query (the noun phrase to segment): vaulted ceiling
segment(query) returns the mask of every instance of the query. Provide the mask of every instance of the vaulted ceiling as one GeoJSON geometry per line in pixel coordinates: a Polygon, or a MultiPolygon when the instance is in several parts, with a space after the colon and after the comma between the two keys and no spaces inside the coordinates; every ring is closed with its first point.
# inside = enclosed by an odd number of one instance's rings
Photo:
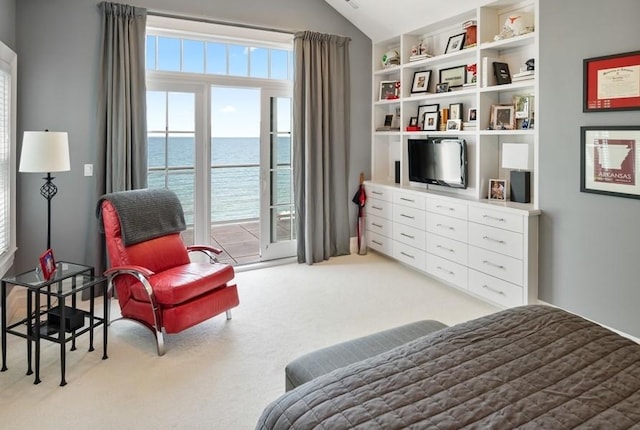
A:
{"type": "Polygon", "coordinates": [[[375,42],[383,41],[404,32],[408,32],[429,24],[488,3],[493,0],[398,0],[394,1],[386,0],[324,0],[375,42]]]}

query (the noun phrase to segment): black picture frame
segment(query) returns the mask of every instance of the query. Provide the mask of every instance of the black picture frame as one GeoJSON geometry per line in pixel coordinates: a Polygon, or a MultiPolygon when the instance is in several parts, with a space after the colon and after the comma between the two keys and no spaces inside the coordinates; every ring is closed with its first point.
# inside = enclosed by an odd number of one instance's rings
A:
{"type": "Polygon", "coordinates": [[[629,83],[634,81],[634,74],[640,64],[640,51],[634,51],[617,54],[584,59],[583,64],[583,112],[619,111],[632,110],[640,110],[640,95],[633,89],[635,85],[629,83]]]}
{"type": "Polygon", "coordinates": [[[463,103],[453,103],[449,105],[449,119],[457,119],[462,120],[463,116],[463,103]]]}
{"type": "Polygon", "coordinates": [[[423,131],[437,131],[439,127],[439,112],[425,112],[423,116],[422,123],[421,127],[423,131]]]}
{"type": "Polygon", "coordinates": [[[431,75],[431,70],[426,70],[424,71],[416,71],[414,74],[411,90],[411,94],[427,93],[429,90],[431,75]]]}
{"type": "Polygon", "coordinates": [[[508,64],[503,62],[493,62],[493,70],[497,85],[503,85],[512,83],[511,75],[508,64]]]}
{"type": "Polygon", "coordinates": [[[418,106],[417,115],[418,124],[417,124],[421,129],[423,128],[424,114],[427,113],[439,112],[440,107],[438,103],[434,104],[422,105],[418,106]]]}
{"type": "Polygon", "coordinates": [[[581,126],[580,131],[580,192],[599,194],[627,198],[640,199],[640,172],[636,167],[640,153],[640,125],[635,126],[581,126]]]}
{"type": "Polygon", "coordinates": [[[439,70],[439,84],[447,83],[449,89],[461,87],[466,83],[466,65],[461,65],[452,67],[439,70]]]}
{"type": "Polygon", "coordinates": [[[436,86],[436,93],[445,93],[449,91],[449,84],[447,83],[438,83],[436,86]]]}
{"type": "Polygon", "coordinates": [[[390,100],[399,98],[399,84],[398,86],[399,81],[381,81],[380,84],[379,97],[379,101],[390,100]]]}
{"type": "Polygon", "coordinates": [[[407,124],[411,127],[415,127],[418,126],[418,117],[410,117],[409,122],[409,124],[407,124]]]}
{"type": "Polygon", "coordinates": [[[463,49],[466,35],[466,31],[449,37],[445,51],[445,54],[462,50],[463,49]]]}

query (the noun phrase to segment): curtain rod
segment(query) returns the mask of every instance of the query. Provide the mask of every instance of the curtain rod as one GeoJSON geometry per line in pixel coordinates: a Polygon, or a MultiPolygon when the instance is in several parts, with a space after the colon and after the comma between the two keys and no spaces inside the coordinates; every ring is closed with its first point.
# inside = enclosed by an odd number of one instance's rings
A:
{"type": "Polygon", "coordinates": [[[160,17],[188,20],[205,23],[232,26],[250,29],[267,31],[276,32],[287,34],[294,34],[298,31],[266,27],[255,25],[229,22],[204,18],[178,15],[156,11],[152,11],[148,10],[147,15],[159,16],[160,17]]]}

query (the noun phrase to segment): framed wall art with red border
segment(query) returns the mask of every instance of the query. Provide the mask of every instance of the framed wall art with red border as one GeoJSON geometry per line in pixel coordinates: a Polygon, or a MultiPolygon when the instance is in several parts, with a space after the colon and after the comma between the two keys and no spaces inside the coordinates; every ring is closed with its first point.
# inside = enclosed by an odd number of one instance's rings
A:
{"type": "Polygon", "coordinates": [[[620,110],[640,110],[640,51],[584,59],[583,63],[584,83],[583,112],[609,111],[620,110]]]}

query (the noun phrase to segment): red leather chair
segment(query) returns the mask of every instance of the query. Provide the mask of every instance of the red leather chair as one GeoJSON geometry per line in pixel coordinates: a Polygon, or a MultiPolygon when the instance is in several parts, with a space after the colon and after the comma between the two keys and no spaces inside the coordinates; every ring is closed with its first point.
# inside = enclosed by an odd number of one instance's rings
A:
{"type": "MultiPolygon", "coordinates": [[[[165,354],[164,333],[177,333],[226,311],[227,320],[231,319],[231,308],[238,306],[239,302],[236,284],[230,284],[234,277],[234,270],[231,265],[218,263],[216,257],[222,250],[207,246],[185,246],[178,231],[174,228],[163,227],[150,238],[131,244],[125,240],[121,219],[140,218],[137,225],[134,219],[132,225],[139,237],[140,225],[166,226],[167,208],[172,208],[163,199],[170,199],[177,214],[168,214],[184,221],[183,210],[175,193],[168,190],[135,190],[109,194],[102,197],[98,206],[104,230],[109,264],[105,274],[108,278],[108,287],[110,294],[114,286],[121,311],[122,318],[137,321],[153,331],[156,336],[158,356],[165,354]],[[192,262],[189,253],[195,251],[206,253],[209,262],[192,262]],[[131,207],[122,206],[118,199],[124,198],[131,207]],[[144,201],[142,205],[131,205],[140,198],[144,201]]],[[[133,228],[125,222],[125,231],[133,228]]]]}

